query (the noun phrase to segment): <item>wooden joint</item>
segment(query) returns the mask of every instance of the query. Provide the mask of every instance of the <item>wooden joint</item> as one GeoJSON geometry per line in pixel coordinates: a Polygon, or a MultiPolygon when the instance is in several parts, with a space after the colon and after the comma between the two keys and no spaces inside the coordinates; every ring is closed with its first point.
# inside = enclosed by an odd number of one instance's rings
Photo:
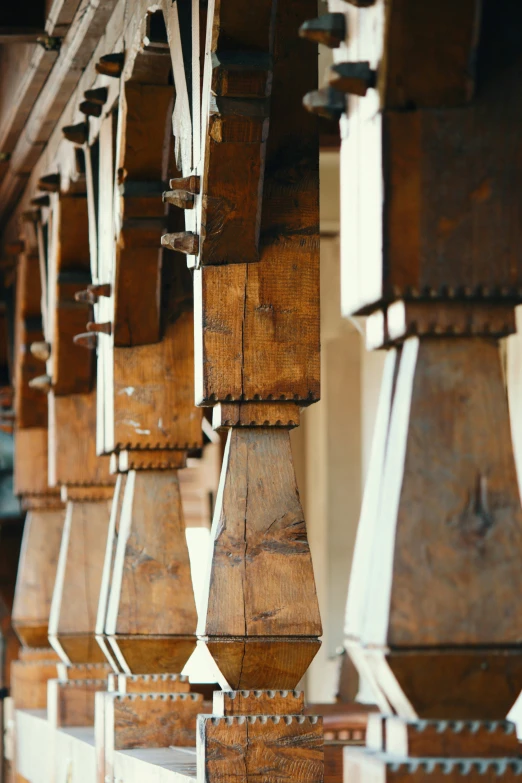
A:
{"type": "Polygon", "coordinates": [[[93,322],[88,322],[86,326],[88,332],[103,333],[101,334],[111,335],[112,331],[112,326],[111,322],[105,322],[101,323],[93,322]]]}
{"type": "Polygon", "coordinates": [[[89,89],[84,92],[84,97],[86,101],[95,104],[102,106],[107,102],[108,96],[108,87],[101,87],[99,88],[89,89]]]}
{"type": "Polygon", "coordinates": [[[167,191],[162,194],[162,199],[164,203],[168,203],[183,209],[193,209],[195,199],[193,194],[183,190],[170,190],[172,191],[167,191]]]}
{"type": "Polygon", "coordinates": [[[79,111],[87,116],[91,116],[99,118],[101,116],[103,108],[99,103],[88,101],[84,101],[79,104],[79,111]]]}
{"type": "Polygon", "coordinates": [[[135,449],[136,450],[124,449],[118,453],[111,455],[111,473],[126,473],[132,470],[175,470],[184,468],[186,466],[187,454],[187,450],[135,449]]]}
{"type": "Polygon", "coordinates": [[[46,175],[40,178],[37,185],[38,189],[45,192],[51,193],[59,192],[61,185],[61,178],[59,173],[54,173],[52,174],[46,175]]]}
{"type": "Polygon", "coordinates": [[[480,336],[498,339],[516,333],[515,310],[512,302],[482,302],[478,300],[461,301],[457,300],[438,301],[413,301],[401,300],[371,314],[366,321],[366,341],[369,348],[377,348],[398,343],[411,336],[426,337],[459,337],[480,336]]]}
{"type": "Polygon", "coordinates": [[[315,19],[309,20],[303,23],[299,29],[299,37],[318,44],[322,44],[330,48],[338,48],[345,39],[347,34],[346,23],[346,18],[344,13],[327,13],[315,19]]]}
{"type": "Polygon", "coordinates": [[[51,202],[50,201],[50,195],[43,195],[34,198],[30,200],[31,205],[37,207],[49,207],[51,202]]]}
{"type": "Polygon", "coordinates": [[[33,389],[47,393],[51,392],[52,384],[52,378],[48,375],[43,375],[35,377],[28,381],[28,386],[33,389]]]}
{"type": "Polygon", "coordinates": [[[73,125],[62,127],[62,132],[65,139],[77,145],[82,145],[88,142],[89,130],[88,122],[84,122],[73,125]]]}
{"type": "Polygon", "coordinates": [[[74,344],[82,347],[89,350],[96,350],[97,344],[97,337],[96,333],[90,332],[82,333],[74,336],[73,339],[74,344]]]}
{"type": "Polygon", "coordinates": [[[200,194],[201,182],[200,176],[192,175],[191,176],[179,178],[172,178],[169,183],[170,187],[175,190],[182,190],[195,195],[200,194]]]}
{"type": "Polygon", "coordinates": [[[233,427],[275,427],[289,429],[299,426],[300,420],[300,413],[299,404],[292,402],[223,402],[213,407],[213,428],[217,430],[233,427]]]}
{"type": "Polygon", "coordinates": [[[95,67],[97,72],[99,74],[119,79],[123,71],[124,61],[124,53],[112,53],[101,57],[95,67]]]}
{"type": "Polygon", "coordinates": [[[213,715],[222,717],[244,715],[304,715],[304,695],[302,691],[292,690],[242,690],[240,691],[215,691],[213,698],[213,715]]]}
{"type": "Polygon", "coordinates": [[[327,87],[307,93],[303,99],[303,106],[311,113],[332,121],[338,121],[346,109],[346,100],[344,94],[331,87],[327,87]]]}
{"type": "Polygon", "coordinates": [[[179,232],[166,234],[161,237],[161,245],[171,250],[183,253],[189,255],[198,255],[199,251],[199,236],[191,232],[179,232]]]}
{"type": "Polygon", "coordinates": [[[38,359],[44,362],[48,360],[51,354],[51,346],[48,342],[44,341],[37,341],[30,344],[30,351],[33,356],[38,359]]]}
{"type": "Polygon", "coordinates": [[[377,79],[377,72],[370,68],[369,62],[345,62],[333,65],[330,69],[329,85],[339,92],[357,95],[363,97],[367,94],[368,89],[375,88],[377,79]]]}
{"type": "Polygon", "coordinates": [[[270,96],[272,83],[272,70],[273,66],[271,54],[263,52],[241,51],[220,51],[212,53],[212,93],[217,96],[221,96],[233,98],[266,98],[270,96]]]}

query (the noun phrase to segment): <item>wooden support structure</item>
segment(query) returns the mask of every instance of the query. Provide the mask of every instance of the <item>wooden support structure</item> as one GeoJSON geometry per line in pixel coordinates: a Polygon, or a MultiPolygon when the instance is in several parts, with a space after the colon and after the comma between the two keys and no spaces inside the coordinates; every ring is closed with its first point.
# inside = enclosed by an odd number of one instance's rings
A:
{"type": "MultiPolygon", "coordinates": [[[[361,515],[346,614],[347,644],[361,675],[372,684],[381,713],[370,716],[364,749],[344,749],[344,780],[415,780],[425,776],[520,777],[520,747],[513,724],[505,720],[522,687],[521,651],[517,630],[517,605],[511,598],[519,589],[522,516],[498,339],[515,332],[514,308],[521,300],[518,222],[507,205],[517,202],[520,190],[512,154],[518,135],[520,111],[512,90],[522,66],[519,46],[522,16],[516,3],[465,2],[428,8],[413,2],[372,3],[370,8],[351,8],[332,0],[329,9],[345,17],[330,84],[343,91],[342,139],[344,219],[342,296],[345,314],[368,314],[368,343],[388,351],[365,497],[361,515]],[[345,77],[364,67],[376,73],[365,91],[345,77]]],[[[308,31],[322,27],[311,22],[308,31]]]]}

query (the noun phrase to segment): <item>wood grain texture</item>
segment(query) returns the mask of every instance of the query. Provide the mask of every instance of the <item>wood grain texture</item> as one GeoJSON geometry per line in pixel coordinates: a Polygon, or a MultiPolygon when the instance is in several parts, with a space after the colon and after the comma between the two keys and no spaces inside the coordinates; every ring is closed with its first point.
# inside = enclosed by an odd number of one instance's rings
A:
{"type": "Polygon", "coordinates": [[[272,690],[268,691],[255,690],[257,691],[215,691],[213,699],[213,714],[217,716],[258,715],[293,715],[304,714],[304,692],[296,691],[272,690]]]}
{"type": "Polygon", "coordinates": [[[109,459],[105,457],[97,457],[94,433],[96,426],[96,390],[85,394],[70,394],[63,396],[58,396],[53,393],[49,394],[49,482],[52,487],[66,484],[70,487],[81,485],[114,485],[115,479],[109,472],[109,459]]]}
{"type": "Polygon", "coordinates": [[[307,716],[257,716],[229,718],[207,717],[201,716],[198,720],[198,749],[199,761],[204,767],[205,779],[212,783],[225,780],[246,781],[252,776],[266,776],[268,769],[273,780],[291,776],[300,781],[315,781],[323,779],[323,743],[321,719],[307,716]]]}
{"type": "Polygon", "coordinates": [[[442,650],[397,651],[387,654],[381,650],[366,651],[366,658],[376,682],[399,715],[408,720],[420,718],[438,718],[442,715],[449,720],[504,720],[519,694],[522,686],[522,657],[517,649],[496,650],[492,648],[474,649],[453,648],[442,650]]]}
{"type": "Polygon", "coordinates": [[[157,342],[160,338],[160,298],[161,264],[160,240],[165,222],[165,210],[161,201],[163,149],[167,114],[173,98],[173,88],[165,84],[137,83],[129,81],[121,94],[118,127],[118,139],[117,166],[122,186],[117,217],[120,233],[117,242],[115,273],[113,284],[114,306],[114,346],[140,345],[157,342]],[[151,183],[157,183],[156,193],[150,189],[151,183]]]}
{"type": "Polygon", "coordinates": [[[161,674],[143,674],[139,675],[119,674],[113,674],[109,675],[109,681],[108,690],[116,691],[121,694],[130,693],[188,693],[190,690],[190,684],[187,676],[179,674],[171,674],[163,673],[161,674]]]}
{"type": "Polygon", "coordinates": [[[56,490],[50,490],[48,484],[48,432],[46,427],[17,428],[15,434],[14,489],[16,494],[23,495],[44,495],[49,494],[56,496],[56,490]]]}
{"type": "Polygon", "coordinates": [[[220,403],[214,406],[212,423],[215,430],[232,426],[261,427],[276,426],[290,429],[299,425],[300,421],[300,410],[298,405],[294,403],[220,403]]]}
{"type": "Polygon", "coordinates": [[[209,636],[206,644],[222,675],[221,686],[226,689],[281,689],[290,690],[296,688],[322,644],[318,639],[302,637],[262,637],[238,638],[209,636]]]}
{"type": "Polygon", "coordinates": [[[61,194],[59,198],[53,201],[52,228],[46,253],[48,261],[44,260],[44,267],[48,262],[48,327],[46,331],[53,346],[49,366],[54,392],[58,395],[89,392],[92,386],[94,365],[92,355],[73,342],[73,337],[85,331],[85,325],[90,318],[90,307],[84,303],[75,301],[75,293],[91,281],[87,200],[86,195],[74,193],[69,195],[61,194]]]}
{"type": "Polygon", "coordinates": [[[472,645],[517,645],[518,607],[509,598],[521,580],[516,555],[522,545],[522,514],[512,448],[506,395],[497,344],[481,338],[425,341],[410,338],[403,349],[390,423],[390,431],[382,490],[386,503],[381,510],[376,531],[377,541],[370,579],[380,576],[381,590],[371,592],[364,635],[365,642],[401,647],[472,645]],[[419,503],[419,498],[430,498],[429,504],[419,503]]]}
{"type": "Polygon", "coordinates": [[[49,635],[58,652],[63,647],[66,662],[85,663],[103,661],[103,656],[94,638],[96,613],[100,591],[104,555],[109,519],[110,506],[106,501],[96,502],[68,502],[49,624],[49,635]]]}
{"type": "Polygon", "coordinates": [[[305,524],[296,486],[288,431],[280,430],[231,429],[228,437],[212,530],[212,556],[205,601],[200,612],[198,633],[208,638],[207,644],[231,688],[294,688],[318,649],[321,626],[305,524]],[[263,654],[271,657],[263,662],[263,654]]]}
{"type": "Polygon", "coordinates": [[[110,744],[114,750],[121,750],[151,747],[166,747],[173,745],[183,747],[195,745],[196,737],[196,718],[202,707],[202,694],[164,693],[162,694],[115,694],[108,697],[106,703],[106,737],[111,734],[110,744]]]}
{"type": "Polygon", "coordinates": [[[414,722],[408,722],[395,716],[385,718],[386,751],[400,756],[419,757],[447,756],[460,757],[503,757],[517,755],[519,747],[515,724],[508,721],[490,722],[469,721],[457,725],[444,721],[431,720],[414,722]]]}
{"type": "Polygon", "coordinates": [[[105,630],[110,636],[119,634],[182,635],[195,633],[196,616],[177,471],[131,471],[127,477],[119,523],[118,538],[105,630]]]}
{"type": "Polygon", "coordinates": [[[169,449],[177,448],[186,449],[199,448],[202,443],[201,421],[202,413],[194,407],[193,353],[193,318],[191,312],[186,311],[166,327],[163,340],[155,345],[137,346],[130,348],[114,348],[113,361],[114,375],[113,390],[109,386],[107,405],[114,405],[114,418],[111,430],[106,433],[106,446],[109,451],[116,448],[120,450],[143,448],[169,449]]]}
{"type": "Polygon", "coordinates": [[[43,647],[47,645],[48,623],[65,515],[64,510],[43,510],[29,512],[26,517],[12,613],[12,622],[17,634],[24,644],[33,647],[43,647]]]}
{"type": "Polygon", "coordinates": [[[321,629],[310,554],[302,510],[295,481],[289,436],[286,431],[242,429],[230,431],[223,463],[220,490],[213,523],[213,557],[209,580],[208,601],[201,616],[198,632],[211,636],[320,636],[321,629]],[[267,575],[278,573],[277,581],[267,575]]]}
{"type": "Polygon", "coordinates": [[[469,0],[456,4],[448,0],[438,4],[437,9],[428,5],[420,5],[413,0],[394,0],[386,6],[384,40],[385,53],[380,81],[381,101],[386,108],[396,108],[458,106],[467,103],[473,95],[475,76],[476,54],[480,22],[481,3],[476,0],[469,0]]]}
{"type": "Polygon", "coordinates": [[[150,634],[135,634],[129,635],[120,634],[107,637],[113,656],[125,673],[144,674],[149,673],[178,672],[182,670],[196,648],[197,638],[192,635],[168,635],[162,636],[150,634]]]}
{"type": "MultiPolygon", "coordinates": [[[[377,97],[352,100],[350,106],[350,134],[343,143],[343,159],[347,170],[344,214],[350,235],[343,240],[346,271],[343,297],[345,313],[374,309],[383,296],[388,301],[400,296],[430,295],[440,298],[474,298],[492,301],[520,299],[521,267],[517,237],[520,222],[512,204],[518,203],[519,176],[514,174],[513,163],[516,159],[520,107],[512,100],[513,88],[521,73],[520,38],[512,32],[520,28],[521,8],[504,0],[499,4],[485,4],[476,61],[479,88],[470,104],[450,109],[443,94],[429,110],[414,102],[408,111],[384,110],[380,115],[377,97]],[[385,206],[382,215],[376,211],[382,200],[385,206]]],[[[394,87],[407,91],[416,81],[419,89],[431,89],[432,63],[422,37],[409,35],[407,18],[433,11],[403,0],[385,5],[392,20],[395,7],[399,13],[389,44],[405,63],[419,45],[424,67],[410,70],[394,87]]],[[[437,22],[424,28],[433,46],[454,46],[443,63],[465,62],[466,46],[456,46],[458,36],[471,36],[476,3],[464,2],[457,7],[449,2],[437,9],[437,22]],[[469,18],[442,36],[436,32],[446,14],[460,13],[469,18]]],[[[376,37],[376,27],[361,25],[360,41],[354,36],[354,50],[365,48],[365,31],[376,37]]],[[[462,78],[462,68],[451,66],[448,71],[437,67],[437,77],[462,78]]],[[[385,50],[384,61],[395,54],[385,50]]]]}
{"type": "Polygon", "coordinates": [[[57,662],[53,658],[54,652],[49,650],[49,660],[29,661],[14,661],[11,665],[11,693],[16,709],[45,709],[47,702],[47,681],[57,676],[57,662]]]}
{"type": "MultiPolygon", "coordinates": [[[[302,95],[313,88],[316,77],[315,66],[305,42],[297,40],[295,32],[303,20],[314,15],[314,5],[279,5],[274,18],[275,31],[270,130],[267,143],[259,244],[259,264],[235,264],[233,269],[221,266],[217,269],[205,267],[195,272],[196,322],[196,397],[198,404],[225,400],[296,400],[310,403],[319,397],[318,282],[318,221],[317,126],[314,118],[306,114],[301,105],[302,95]]],[[[237,36],[239,26],[245,25],[241,39],[248,41],[254,34],[246,28],[246,18],[242,13],[234,24],[237,36]]],[[[248,12],[255,15],[267,7],[263,4],[248,12]]]]}

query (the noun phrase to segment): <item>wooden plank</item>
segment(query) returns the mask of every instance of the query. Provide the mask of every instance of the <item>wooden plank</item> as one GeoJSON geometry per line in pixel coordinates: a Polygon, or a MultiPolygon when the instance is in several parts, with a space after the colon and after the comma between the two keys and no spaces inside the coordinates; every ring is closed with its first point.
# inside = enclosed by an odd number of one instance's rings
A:
{"type": "Polygon", "coordinates": [[[106,752],[110,753],[119,750],[154,747],[159,748],[173,745],[182,747],[195,745],[196,737],[196,724],[197,714],[201,711],[203,698],[201,694],[189,693],[172,693],[154,694],[109,694],[106,700],[106,752]]]}

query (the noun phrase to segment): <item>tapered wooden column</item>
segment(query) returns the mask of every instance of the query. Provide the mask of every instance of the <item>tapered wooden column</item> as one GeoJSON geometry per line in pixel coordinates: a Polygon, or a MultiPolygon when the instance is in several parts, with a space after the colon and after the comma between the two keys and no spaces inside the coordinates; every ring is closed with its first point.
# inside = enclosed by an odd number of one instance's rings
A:
{"type": "Polygon", "coordinates": [[[23,646],[16,661],[11,664],[11,693],[17,708],[45,708],[47,680],[56,676],[57,656],[48,643],[48,628],[51,599],[55,578],[65,511],[58,489],[48,486],[48,409],[46,396],[28,384],[41,373],[43,365],[31,352],[33,342],[43,340],[42,302],[42,287],[39,269],[38,242],[38,224],[31,220],[22,224],[24,250],[18,258],[16,286],[14,372],[15,446],[14,489],[27,513],[19,562],[12,617],[13,626],[23,646]]]}
{"type": "Polygon", "coordinates": [[[343,171],[343,306],[346,314],[369,314],[367,333],[370,346],[388,349],[368,483],[362,511],[348,599],[346,626],[349,649],[361,674],[372,682],[382,714],[370,717],[366,750],[345,749],[345,781],[377,775],[380,780],[410,780],[425,776],[518,777],[521,771],[515,727],[504,719],[522,688],[521,618],[517,598],[521,585],[522,518],[498,339],[515,331],[514,307],[521,300],[522,280],[518,219],[510,207],[520,199],[519,162],[514,157],[522,114],[513,90],[522,68],[520,49],[521,11],[514,3],[474,3],[420,8],[418,3],[375,3],[368,8],[330,8],[342,12],[348,46],[338,50],[330,84],[349,95],[342,95],[343,171]]]}
{"type": "MultiPolygon", "coordinates": [[[[206,601],[199,611],[198,633],[219,667],[226,692],[215,698],[212,717],[200,716],[198,741],[200,772],[208,781],[238,775],[245,779],[267,773],[285,777],[298,767],[301,780],[321,780],[323,772],[321,720],[303,714],[303,695],[294,691],[318,648],[321,628],[305,524],[294,475],[288,430],[299,424],[299,409],[319,398],[318,138],[315,122],[300,107],[301,93],[314,85],[316,67],[302,55],[306,50],[297,38],[297,28],[314,4],[265,2],[250,4],[228,0],[209,3],[200,126],[197,105],[191,118],[181,104],[175,114],[174,132],[179,142],[183,177],[173,181],[165,198],[186,209],[185,232],[165,235],[161,243],[187,253],[189,266],[194,267],[196,402],[214,407],[214,427],[229,431],[212,529],[206,601]]],[[[171,47],[195,30],[197,14],[190,20],[173,5],[168,28],[171,47]]],[[[192,60],[175,58],[173,71],[178,94],[200,81],[192,60]]]]}

